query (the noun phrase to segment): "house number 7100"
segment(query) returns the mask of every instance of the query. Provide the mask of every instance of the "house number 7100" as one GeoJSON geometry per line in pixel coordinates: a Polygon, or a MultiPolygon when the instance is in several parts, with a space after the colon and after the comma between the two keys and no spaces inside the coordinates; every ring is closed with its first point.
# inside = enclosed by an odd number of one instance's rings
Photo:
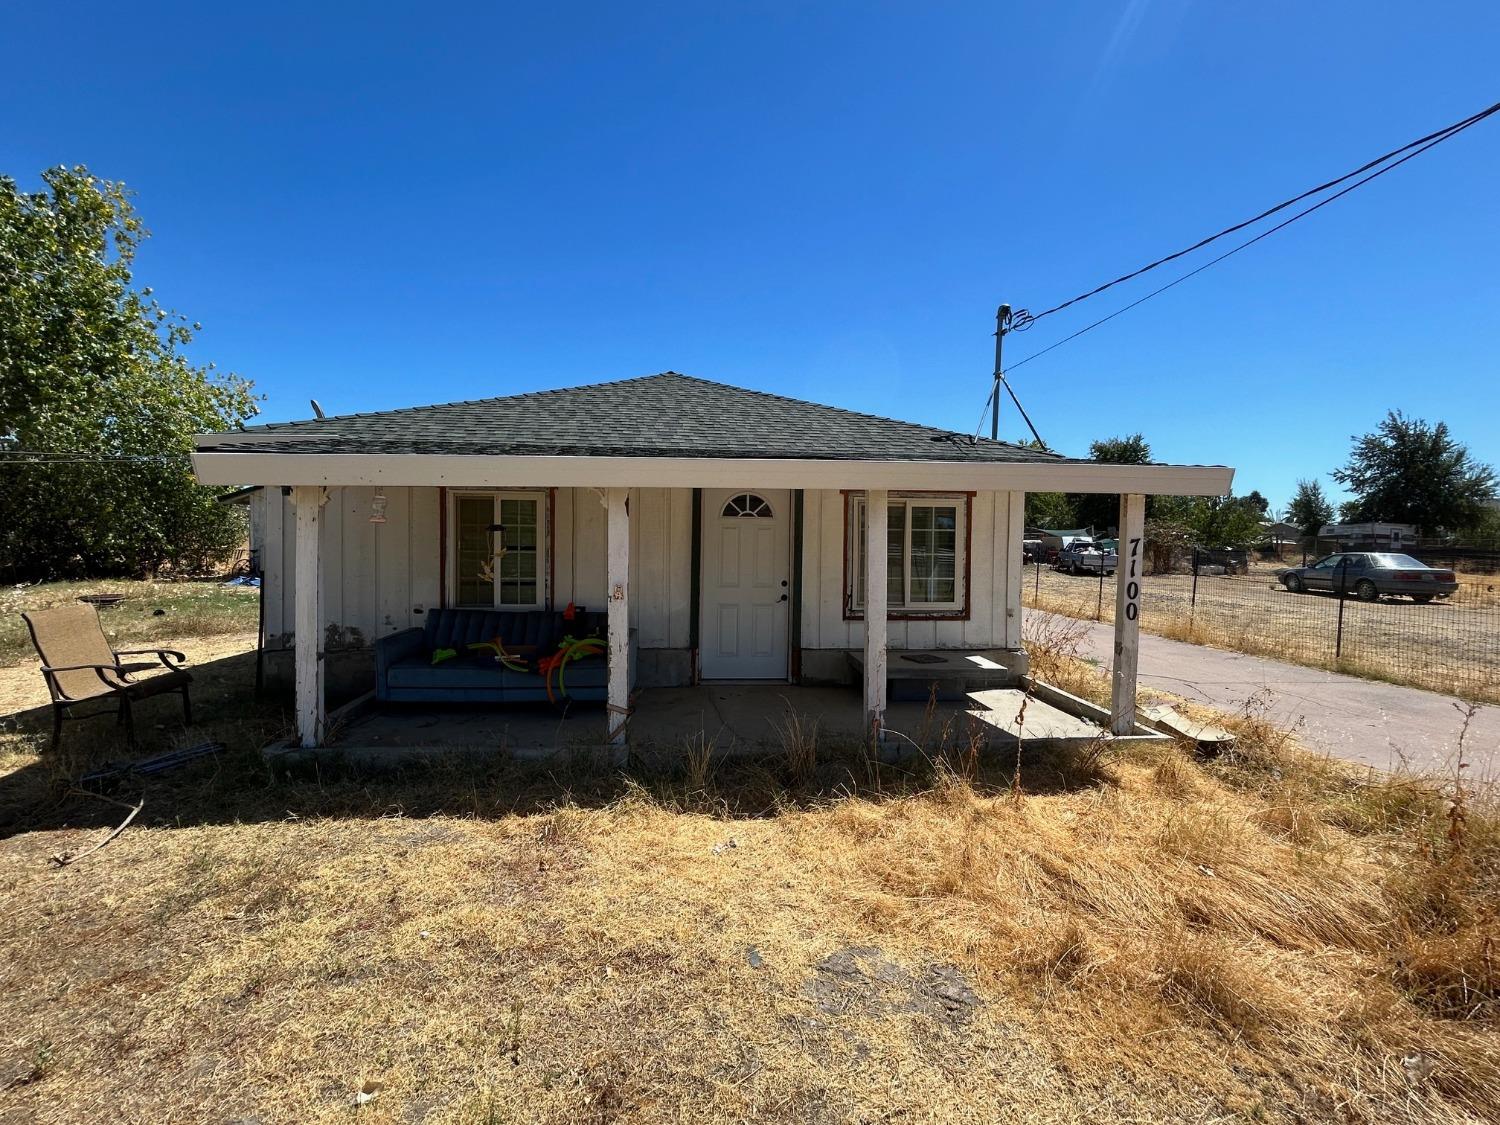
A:
{"type": "Polygon", "coordinates": [[[1140,588],[1138,580],[1139,574],[1139,557],[1141,537],[1132,537],[1129,541],[1129,559],[1128,582],[1126,588],[1126,600],[1124,611],[1127,620],[1133,622],[1138,620],[1140,588]]]}

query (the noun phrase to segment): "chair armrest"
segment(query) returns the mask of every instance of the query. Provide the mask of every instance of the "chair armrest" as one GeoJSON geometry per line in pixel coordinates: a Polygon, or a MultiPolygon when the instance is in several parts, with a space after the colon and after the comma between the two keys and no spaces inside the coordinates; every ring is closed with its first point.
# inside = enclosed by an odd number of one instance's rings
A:
{"type": "Polygon", "coordinates": [[[425,643],[425,631],[419,627],[415,627],[377,638],[373,646],[375,655],[377,676],[383,679],[388,668],[396,662],[423,650],[425,643]]]}
{"type": "Polygon", "coordinates": [[[161,649],[144,649],[142,650],[115,650],[114,654],[116,657],[136,655],[153,655],[157,657],[161,664],[169,668],[177,668],[185,664],[187,659],[185,655],[177,650],[161,649]]]}
{"type": "Polygon", "coordinates": [[[121,675],[118,664],[99,664],[87,663],[68,666],[54,666],[42,665],[41,670],[53,687],[55,694],[62,695],[57,686],[55,677],[56,673],[87,670],[94,670],[105,685],[111,688],[123,688],[129,686],[123,679],[111,679],[109,673],[117,677],[121,675]]]}

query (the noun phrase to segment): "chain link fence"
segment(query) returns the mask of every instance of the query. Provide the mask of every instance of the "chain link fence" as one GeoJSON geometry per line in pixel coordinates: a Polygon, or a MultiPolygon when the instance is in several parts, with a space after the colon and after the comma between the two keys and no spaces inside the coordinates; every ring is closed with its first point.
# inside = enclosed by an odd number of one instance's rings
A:
{"type": "MultiPolygon", "coordinates": [[[[1341,594],[1337,581],[1332,593],[1290,593],[1276,578],[1277,565],[1255,562],[1220,564],[1201,559],[1188,572],[1147,575],[1142,582],[1141,629],[1169,638],[1372,678],[1482,701],[1500,703],[1500,576],[1459,573],[1459,589],[1451,598],[1420,604],[1406,598],[1382,596],[1370,602],[1356,598],[1351,579],[1341,594]]],[[[1112,622],[1114,607],[1114,578],[1101,575],[1068,575],[1037,563],[1029,568],[1024,587],[1024,605],[1083,619],[1112,622]]]]}

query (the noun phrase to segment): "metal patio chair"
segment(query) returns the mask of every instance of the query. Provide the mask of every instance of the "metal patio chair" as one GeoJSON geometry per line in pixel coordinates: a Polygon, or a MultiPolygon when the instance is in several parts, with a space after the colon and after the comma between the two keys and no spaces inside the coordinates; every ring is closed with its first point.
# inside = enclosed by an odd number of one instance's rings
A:
{"type": "Polygon", "coordinates": [[[64,719],[84,719],[113,713],[127,729],[128,745],[135,745],[132,703],[155,695],[181,692],[185,724],[191,725],[190,675],[182,666],[187,658],[182,653],[167,649],[113,650],[105,636],[95,606],[81,604],[23,613],[34,645],[42,661],[42,671],[52,698],[54,724],[51,747],[54,752],[59,744],[64,719]],[[71,713],[73,708],[95,703],[106,705],[82,715],[71,713]],[[121,657],[156,656],[155,662],[124,663],[121,657]]]}

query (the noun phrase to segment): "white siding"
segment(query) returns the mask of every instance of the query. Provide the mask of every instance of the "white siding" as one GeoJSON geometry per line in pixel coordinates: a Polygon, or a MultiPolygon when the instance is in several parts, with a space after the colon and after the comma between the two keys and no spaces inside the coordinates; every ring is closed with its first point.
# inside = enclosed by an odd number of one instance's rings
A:
{"type": "MultiPolygon", "coordinates": [[[[332,488],[323,513],[321,536],[324,620],[343,630],[345,643],[362,643],[422,623],[424,610],[440,605],[440,504],[438,488],[387,488],[386,524],[369,524],[373,487],[332,488]]],[[[642,648],[685,648],[689,647],[691,572],[691,489],[632,489],[631,616],[642,648]]],[[[553,506],[552,605],[560,607],[571,601],[595,611],[605,609],[605,509],[593,489],[558,489],[553,506]]],[[[260,493],[259,546],[264,574],[267,636],[275,648],[292,632],[295,515],[290,498],[271,488],[260,493]]]]}
{"type": "MultiPolygon", "coordinates": [[[[1007,648],[1018,644],[1020,605],[1008,606],[1011,568],[1019,565],[1019,543],[1012,543],[1012,498],[1020,494],[980,492],[971,499],[968,559],[970,602],[969,620],[890,620],[888,643],[894,649],[939,648],[1007,648]]],[[[863,622],[844,620],[845,494],[832,490],[808,490],[804,496],[804,536],[802,608],[802,648],[855,650],[864,644],[863,622]]]]}
{"type": "MultiPolygon", "coordinates": [[[[437,488],[387,488],[386,524],[369,524],[373,487],[332,488],[322,523],[325,622],[344,629],[344,643],[359,643],[422,623],[422,611],[440,604],[440,502],[437,488]]],[[[968,562],[971,612],[967,621],[890,621],[889,641],[891,648],[1006,648],[1019,644],[1020,604],[1012,568],[1019,566],[1020,543],[1011,540],[1021,494],[980,492],[971,499],[968,562]]],[[[642,649],[686,649],[690,644],[692,491],[685,489],[631,489],[631,619],[642,649]]],[[[802,648],[855,650],[863,644],[863,623],[844,620],[844,496],[837,490],[807,490],[804,496],[802,648]]],[[[553,503],[552,605],[560,607],[571,601],[591,609],[605,609],[606,524],[604,506],[593,489],[558,489],[553,503]]],[[[265,578],[266,632],[273,648],[293,629],[294,512],[278,488],[262,492],[258,531],[265,578]]]]}

